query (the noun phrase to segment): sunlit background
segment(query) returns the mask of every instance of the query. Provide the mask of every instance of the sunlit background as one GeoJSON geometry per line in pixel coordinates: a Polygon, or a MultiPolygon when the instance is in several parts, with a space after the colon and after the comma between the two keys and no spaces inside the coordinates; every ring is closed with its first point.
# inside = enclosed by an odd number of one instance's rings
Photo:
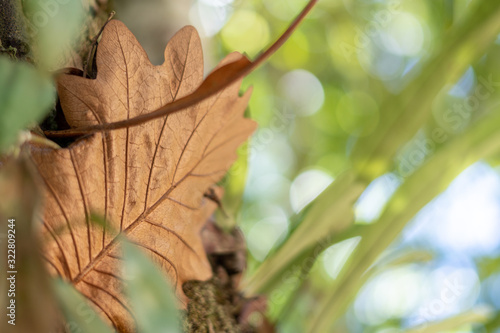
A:
{"type": "MultiPolygon", "coordinates": [[[[254,86],[248,114],[259,123],[259,129],[250,142],[247,180],[241,208],[236,219],[246,236],[250,256],[249,269],[250,273],[289,232],[291,217],[298,213],[349,166],[349,154],[355,142],[375,130],[379,117],[381,99],[388,94],[397,94],[417,72],[422,59],[427,58],[449,26],[462,15],[468,1],[338,0],[322,0],[287,43],[262,67],[245,79],[244,87],[254,86]]],[[[462,312],[480,303],[500,308],[500,179],[496,161],[482,161],[470,167],[457,178],[446,191],[425,207],[409,224],[388,254],[422,249],[423,258],[416,263],[399,265],[375,275],[360,292],[345,316],[343,327],[351,332],[391,332],[462,312]]],[[[152,61],[161,64],[164,45],[176,30],[187,23],[194,25],[202,36],[207,72],[229,52],[240,51],[253,58],[279,35],[307,1],[303,0],[205,0],[172,2],[158,0],[136,1],[114,0],[119,18],[124,20],[145,47],[152,61]]],[[[437,146],[462,131],[481,110],[499,101],[495,92],[478,104],[471,104],[469,97],[476,93],[476,88],[492,75],[494,81],[500,66],[495,57],[485,57],[474,67],[470,67],[457,83],[444,89],[433,105],[434,119],[399,153],[394,171],[376,179],[361,196],[355,207],[356,223],[369,224],[376,219],[395,190],[424,160],[437,146]],[[433,140],[428,139],[435,129],[438,136],[433,140]]],[[[354,238],[328,248],[322,255],[307,290],[302,292],[300,305],[290,310],[280,328],[281,332],[302,332],[318,293],[334,279],[358,240],[354,238]]],[[[473,332],[472,328],[466,326],[455,332],[473,332]]],[[[244,177],[244,173],[233,172],[233,178],[244,177]]],[[[491,54],[498,54],[500,45],[495,45],[491,54]]]]}

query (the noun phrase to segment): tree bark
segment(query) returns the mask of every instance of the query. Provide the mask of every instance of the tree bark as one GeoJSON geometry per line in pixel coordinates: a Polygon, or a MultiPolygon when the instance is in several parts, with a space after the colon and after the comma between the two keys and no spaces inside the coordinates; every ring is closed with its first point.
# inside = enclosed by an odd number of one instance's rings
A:
{"type": "Polygon", "coordinates": [[[28,39],[25,28],[23,15],[21,9],[21,0],[0,0],[0,53],[8,53],[21,60],[27,60],[30,50],[28,39]]]}
{"type": "MultiPolygon", "coordinates": [[[[0,52],[12,54],[16,59],[30,62],[36,64],[37,44],[36,34],[33,30],[33,24],[27,16],[25,7],[22,0],[0,0],[0,52]]],[[[55,70],[66,67],[74,67],[83,69],[89,51],[91,47],[92,40],[106,21],[111,11],[111,1],[107,0],[82,0],[81,4],[86,14],[79,35],[64,51],[60,61],[57,62],[57,68],[50,68],[49,70],[55,70]]],[[[41,0],[48,5],[62,6],[65,4],[60,0],[41,0]]]]}

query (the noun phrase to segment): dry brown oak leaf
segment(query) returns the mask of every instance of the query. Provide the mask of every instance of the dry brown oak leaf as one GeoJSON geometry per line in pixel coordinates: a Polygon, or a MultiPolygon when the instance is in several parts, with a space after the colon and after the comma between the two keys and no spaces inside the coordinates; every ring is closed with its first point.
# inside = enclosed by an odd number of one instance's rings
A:
{"type": "MultiPolygon", "coordinates": [[[[181,287],[186,280],[207,280],[213,275],[200,238],[200,230],[215,208],[215,204],[202,196],[208,188],[220,179],[237,157],[235,149],[255,131],[256,123],[243,117],[250,95],[250,90],[239,97],[240,80],[214,96],[192,107],[137,126],[83,137],[63,150],[30,146],[31,155],[40,175],[45,189],[42,233],[47,242],[44,255],[50,269],[72,283],[119,331],[134,331],[128,304],[121,293],[122,285],[120,281],[121,253],[116,235],[120,231],[145,250],[171,280],[181,301],[187,301],[181,287]],[[106,227],[91,222],[93,214],[104,216],[106,227]]],[[[141,46],[129,30],[120,21],[111,21],[104,30],[97,54],[98,75],[95,80],[65,74],[58,79],[58,91],[65,116],[71,127],[108,123],[131,118],[154,110],[194,91],[203,81],[203,61],[200,39],[195,29],[188,26],[179,31],[166,46],[164,65],[153,67],[141,46]]],[[[218,66],[242,58],[240,54],[231,54],[218,66]]]]}

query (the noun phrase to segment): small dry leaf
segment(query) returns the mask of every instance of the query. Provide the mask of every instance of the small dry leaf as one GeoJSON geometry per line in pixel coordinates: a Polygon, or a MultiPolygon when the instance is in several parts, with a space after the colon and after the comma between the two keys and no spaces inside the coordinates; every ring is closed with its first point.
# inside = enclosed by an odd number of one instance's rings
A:
{"type": "MultiPolygon", "coordinates": [[[[121,292],[124,276],[120,276],[121,254],[116,235],[122,232],[146,251],[162,269],[176,287],[178,297],[185,302],[181,286],[187,280],[205,280],[211,277],[211,270],[200,237],[200,229],[216,207],[214,203],[202,196],[208,188],[220,180],[236,157],[236,149],[255,130],[255,123],[242,117],[250,96],[250,91],[239,97],[240,80],[218,94],[187,109],[134,127],[94,134],[80,139],[67,148],[58,149],[30,146],[31,155],[43,182],[45,193],[42,234],[47,241],[44,254],[51,269],[75,285],[118,330],[127,332],[135,329],[126,301],[121,292]],[[107,221],[104,228],[90,221],[94,213],[102,216],[107,221]]],[[[58,81],[58,90],[63,110],[70,127],[77,127],[114,122],[145,114],[191,93],[202,84],[203,62],[200,39],[194,27],[185,27],[175,35],[166,47],[164,65],[154,67],[149,61],[145,52],[128,29],[118,21],[111,21],[105,29],[97,53],[98,77],[94,80],[63,74],[58,81]]],[[[219,66],[243,58],[238,54],[232,54],[219,66]]]]}

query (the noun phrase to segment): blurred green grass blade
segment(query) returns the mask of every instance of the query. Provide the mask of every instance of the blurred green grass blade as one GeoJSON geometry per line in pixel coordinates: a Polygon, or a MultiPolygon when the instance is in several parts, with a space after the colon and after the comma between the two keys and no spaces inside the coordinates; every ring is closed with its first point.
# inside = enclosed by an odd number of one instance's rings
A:
{"type": "MultiPolygon", "coordinates": [[[[272,279],[268,279],[263,287],[261,293],[268,294],[268,305],[269,309],[268,316],[274,322],[279,321],[282,317],[287,315],[293,304],[298,298],[298,294],[304,285],[304,282],[315,264],[317,258],[325,249],[331,245],[332,241],[330,239],[321,241],[304,251],[297,257],[281,270],[282,274],[276,274],[272,279]]],[[[359,230],[350,228],[349,232],[345,232],[337,236],[333,242],[340,242],[353,237],[354,233],[359,232],[359,230]]]]}
{"type": "Polygon", "coordinates": [[[71,285],[58,278],[53,280],[53,286],[57,297],[61,306],[62,311],[66,319],[66,327],[69,332],[111,333],[112,331],[101,319],[89,305],[84,297],[71,285]]]}
{"type": "Polygon", "coordinates": [[[308,211],[304,219],[276,252],[263,262],[256,272],[244,284],[245,291],[251,295],[267,291],[279,280],[279,276],[306,251],[316,244],[331,244],[332,239],[337,235],[341,234],[352,225],[354,213],[352,207],[355,201],[366,187],[358,183],[353,173],[347,172],[338,177],[325,191],[320,194],[308,211]],[[329,234],[331,239],[324,240],[329,234]]]}
{"type": "Polygon", "coordinates": [[[50,79],[44,76],[32,66],[26,63],[20,62],[14,62],[4,56],[0,56],[0,151],[4,151],[8,146],[16,141],[19,131],[35,121],[40,121],[49,110],[54,102],[55,90],[50,79]]]}
{"type": "Polygon", "coordinates": [[[438,48],[429,61],[425,64],[417,78],[406,87],[399,95],[384,101],[380,107],[381,111],[379,124],[374,133],[361,139],[357,142],[352,155],[354,165],[362,177],[371,180],[387,172],[391,167],[392,159],[401,146],[415,135],[431,116],[431,105],[434,99],[445,85],[457,81],[471,63],[482,56],[495,39],[500,31],[500,2],[494,1],[475,1],[469,5],[467,15],[453,27],[443,42],[442,47],[438,48]]]}
{"type": "Polygon", "coordinates": [[[435,256],[431,251],[427,250],[411,250],[403,252],[402,253],[398,251],[394,253],[390,253],[386,256],[377,261],[372,268],[378,271],[391,267],[399,266],[418,262],[422,263],[431,261],[435,256]]]}
{"type": "Polygon", "coordinates": [[[347,262],[330,290],[326,291],[320,307],[311,322],[309,332],[318,332],[327,331],[331,324],[344,313],[364,282],[363,275],[390,244],[396,239],[407,223],[416,213],[441,192],[467,167],[480,159],[490,156],[500,151],[500,110],[495,110],[495,112],[483,118],[462,135],[449,142],[438,151],[399,188],[387,205],[379,220],[374,224],[374,228],[363,234],[361,242],[347,262]]]}
{"type": "Polygon", "coordinates": [[[181,333],[180,322],[180,317],[177,304],[177,300],[170,286],[163,275],[153,263],[135,246],[127,241],[123,241],[124,259],[124,268],[125,290],[129,298],[131,305],[137,324],[139,332],[148,333],[161,333],[165,332],[174,333],[181,333]]]}
{"type": "MultiPolygon", "coordinates": [[[[297,284],[297,282],[289,282],[296,275],[300,276],[299,282],[305,280],[312,266],[312,264],[321,253],[327,248],[332,245],[360,235],[365,233],[368,229],[372,228],[372,225],[351,224],[347,229],[337,233],[332,237],[328,236],[314,243],[309,247],[304,250],[292,260],[285,264],[282,264],[280,270],[275,270],[269,272],[259,267],[258,273],[262,278],[256,277],[257,273],[251,277],[249,281],[245,281],[243,285],[246,292],[251,295],[256,294],[268,294],[279,288],[284,284],[297,284]]],[[[297,289],[297,285],[295,287],[291,289],[297,289]]],[[[273,301],[271,296],[269,301],[273,301]]]]}
{"type": "Polygon", "coordinates": [[[484,306],[482,307],[478,307],[469,311],[461,313],[455,316],[436,322],[431,322],[414,328],[409,330],[404,331],[404,333],[437,333],[449,331],[460,328],[465,325],[477,324],[481,324],[485,323],[492,318],[493,312],[491,308],[484,306]]]}

